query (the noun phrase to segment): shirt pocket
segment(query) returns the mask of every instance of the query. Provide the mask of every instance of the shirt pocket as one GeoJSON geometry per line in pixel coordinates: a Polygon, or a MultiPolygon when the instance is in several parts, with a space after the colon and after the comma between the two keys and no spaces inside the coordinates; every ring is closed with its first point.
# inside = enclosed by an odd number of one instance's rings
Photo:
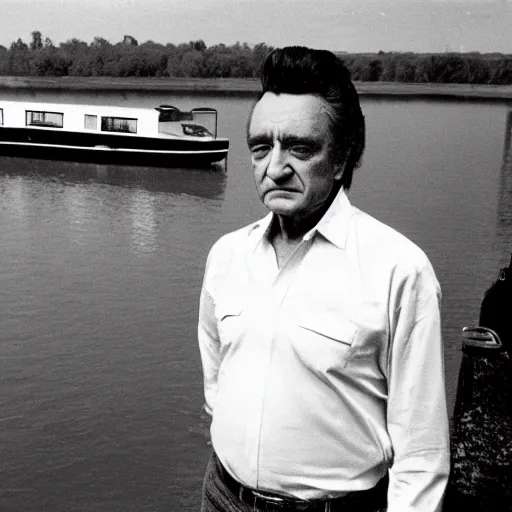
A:
{"type": "Polygon", "coordinates": [[[298,345],[307,363],[322,371],[327,371],[331,369],[345,368],[354,355],[355,350],[353,345],[358,331],[358,326],[346,318],[342,311],[333,309],[325,311],[312,310],[301,312],[297,323],[299,328],[298,345]]]}
{"type": "Polygon", "coordinates": [[[243,321],[242,314],[244,309],[242,300],[232,297],[222,297],[218,302],[215,312],[221,348],[224,351],[233,346],[240,343],[243,332],[243,321]]]}

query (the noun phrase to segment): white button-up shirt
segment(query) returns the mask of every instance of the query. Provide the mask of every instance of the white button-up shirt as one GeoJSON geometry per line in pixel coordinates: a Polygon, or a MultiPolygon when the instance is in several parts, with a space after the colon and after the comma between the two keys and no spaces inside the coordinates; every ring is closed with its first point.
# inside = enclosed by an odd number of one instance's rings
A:
{"type": "Polygon", "coordinates": [[[331,497],[374,486],[390,467],[388,512],[439,511],[449,471],[449,436],[444,383],[443,352],[440,330],[440,287],[426,255],[404,236],[352,206],[342,189],[317,226],[309,232],[287,262],[278,269],[275,252],[268,238],[273,215],[221,238],[210,251],[201,295],[198,334],[204,374],[206,409],[212,416],[211,437],[216,454],[233,477],[247,486],[280,492],[304,499],[331,497]]]}

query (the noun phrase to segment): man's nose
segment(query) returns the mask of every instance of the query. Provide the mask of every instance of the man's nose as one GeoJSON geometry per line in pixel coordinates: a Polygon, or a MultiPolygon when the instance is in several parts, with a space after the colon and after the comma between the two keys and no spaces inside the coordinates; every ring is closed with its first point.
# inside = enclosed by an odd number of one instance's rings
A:
{"type": "Polygon", "coordinates": [[[267,176],[274,181],[277,182],[285,180],[292,174],[293,174],[293,170],[290,165],[285,151],[284,151],[278,147],[274,147],[272,151],[268,166],[266,172],[267,176]]]}

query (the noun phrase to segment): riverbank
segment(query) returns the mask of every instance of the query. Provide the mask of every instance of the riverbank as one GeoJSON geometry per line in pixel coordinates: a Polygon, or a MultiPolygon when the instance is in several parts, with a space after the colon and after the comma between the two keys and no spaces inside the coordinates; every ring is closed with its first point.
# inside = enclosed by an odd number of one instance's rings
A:
{"type": "MultiPolygon", "coordinates": [[[[255,95],[261,90],[260,82],[256,79],[193,79],[130,77],[123,78],[113,77],[22,77],[0,76],[0,89],[28,89],[82,91],[152,91],[176,93],[198,94],[255,95]]],[[[458,99],[512,102],[512,86],[460,84],[392,83],[386,82],[355,82],[356,87],[361,96],[402,97],[422,97],[438,99],[458,99]]]]}

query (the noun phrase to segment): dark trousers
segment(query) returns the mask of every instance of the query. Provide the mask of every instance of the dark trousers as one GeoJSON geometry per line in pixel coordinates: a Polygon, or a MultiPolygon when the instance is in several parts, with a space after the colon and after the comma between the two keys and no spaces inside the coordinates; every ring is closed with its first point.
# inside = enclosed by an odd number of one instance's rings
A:
{"type": "MultiPolygon", "coordinates": [[[[222,478],[222,471],[220,463],[214,452],[213,452],[207,467],[203,485],[201,512],[251,512],[256,509],[243,502],[227,488],[222,478]]],[[[383,480],[378,485],[379,489],[377,495],[383,498],[369,500],[365,499],[361,500],[357,499],[352,502],[349,498],[348,503],[341,506],[335,506],[334,502],[330,512],[381,512],[385,510],[385,495],[387,483],[383,480]]]]}
{"type": "Polygon", "coordinates": [[[226,486],[222,480],[221,475],[221,471],[219,466],[220,462],[213,451],[208,463],[203,484],[202,500],[201,507],[201,512],[252,512],[252,507],[239,500],[226,486]]]}

